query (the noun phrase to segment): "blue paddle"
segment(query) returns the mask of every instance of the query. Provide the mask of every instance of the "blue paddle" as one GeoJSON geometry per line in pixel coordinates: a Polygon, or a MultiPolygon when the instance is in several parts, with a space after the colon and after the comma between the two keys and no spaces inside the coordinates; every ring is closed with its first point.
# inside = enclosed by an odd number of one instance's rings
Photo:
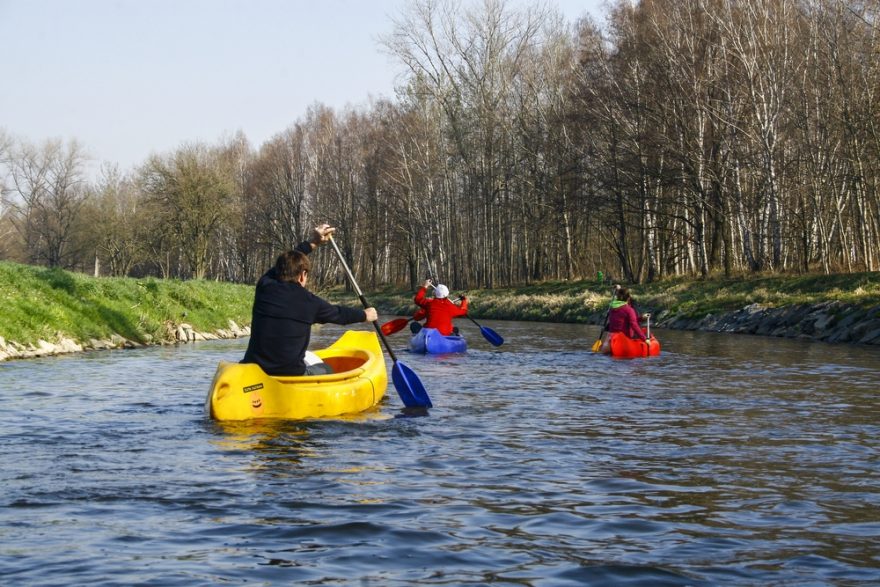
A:
{"type": "MultiPolygon", "coordinates": [[[[418,377],[412,370],[397,359],[377,321],[373,325],[393,362],[392,379],[396,390],[405,407],[409,408],[418,407],[429,408],[433,405],[423,385],[418,377]]],[[[340,250],[332,237],[329,235],[329,240],[361,302],[366,309],[370,306],[358,285],[340,250]]]]}
{"type": "Polygon", "coordinates": [[[493,330],[487,327],[483,327],[472,318],[468,315],[465,316],[474,323],[479,328],[481,333],[488,342],[497,347],[502,345],[504,341],[502,337],[497,333],[493,330]]]}

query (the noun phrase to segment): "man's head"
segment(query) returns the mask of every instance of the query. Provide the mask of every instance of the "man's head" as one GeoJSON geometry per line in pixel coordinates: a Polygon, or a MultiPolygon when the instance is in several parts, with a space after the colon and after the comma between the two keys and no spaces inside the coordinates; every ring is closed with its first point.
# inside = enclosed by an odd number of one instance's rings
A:
{"type": "Polygon", "coordinates": [[[308,256],[297,250],[292,250],[284,253],[279,256],[276,262],[275,267],[278,279],[285,282],[299,282],[301,277],[306,277],[310,268],[310,263],[308,256]]]}
{"type": "Polygon", "coordinates": [[[437,284],[434,290],[434,297],[438,299],[446,298],[449,294],[449,291],[446,285],[441,284],[437,284]]]}

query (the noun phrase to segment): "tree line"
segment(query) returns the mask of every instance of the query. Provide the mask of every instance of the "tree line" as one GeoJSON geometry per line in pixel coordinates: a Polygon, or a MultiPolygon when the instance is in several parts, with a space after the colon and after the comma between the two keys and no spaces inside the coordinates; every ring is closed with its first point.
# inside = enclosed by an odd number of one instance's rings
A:
{"type": "MultiPolygon", "coordinates": [[[[406,70],[395,97],[338,112],[318,103],[264,144],[254,147],[241,132],[211,144],[194,142],[149,159],[128,173],[106,165],[97,180],[87,180],[85,147],[76,142],[48,141],[38,146],[0,132],[0,258],[111,275],[148,275],[253,282],[280,252],[298,242],[317,221],[339,227],[338,242],[364,285],[416,285],[432,265],[441,279],[459,289],[522,284],[539,280],[593,278],[598,271],[635,284],[676,275],[704,276],[764,271],[827,272],[877,271],[880,264],[880,78],[878,2],[831,0],[650,0],[613,2],[602,26],[587,18],[571,24],[542,4],[513,9],[501,0],[487,0],[468,6],[447,0],[416,0],[398,15],[382,44],[406,70]]],[[[332,259],[315,267],[317,282],[341,279],[332,259]]]]}

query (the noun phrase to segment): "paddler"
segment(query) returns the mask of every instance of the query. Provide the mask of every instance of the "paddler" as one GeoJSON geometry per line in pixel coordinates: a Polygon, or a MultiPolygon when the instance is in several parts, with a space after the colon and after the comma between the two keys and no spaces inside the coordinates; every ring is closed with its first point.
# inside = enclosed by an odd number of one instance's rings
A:
{"type": "Polygon", "coordinates": [[[468,304],[466,296],[461,296],[459,304],[454,303],[448,299],[449,291],[447,285],[437,284],[434,288],[433,298],[427,297],[427,289],[433,285],[432,279],[427,279],[414,295],[414,301],[426,314],[426,320],[424,327],[437,329],[440,334],[447,336],[457,333],[452,322],[454,318],[467,315],[468,304]]]}
{"type": "Polygon", "coordinates": [[[607,332],[599,351],[609,355],[611,351],[610,344],[611,333],[619,332],[624,334],[631,339],[647,341],[647,336],[640,326],[637,314],[633,306],[631,294],[628,288],[617,286],[614,300],[612,301],[607,323],[608,325],[607,332]]]}
{"type": "Polygon", "coordinates": [[[374,307],[365,308],[333,305],[306,289],[310,267],[310,262],[307,255],[320,246],[328,242],[335,229],[326,223],[314,228],[311,239],[302,242],[293,249],[280,255],[275,264],[259,280],[256,286],[252,315],[251,336],[242,363],[256,363],[269,375],[315,375],[333,372],[329,366],[322,362],[307,365],[305,360],[310,338],[312,323],[331,323],[341,325],[378,320],[377,312],[374,307]]]}

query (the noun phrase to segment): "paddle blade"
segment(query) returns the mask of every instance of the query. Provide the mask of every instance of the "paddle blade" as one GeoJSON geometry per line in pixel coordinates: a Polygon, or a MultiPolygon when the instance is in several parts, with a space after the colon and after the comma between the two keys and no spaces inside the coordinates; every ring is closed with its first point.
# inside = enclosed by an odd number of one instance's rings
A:
{"type": "Polygon", "coordinates": [[[392,370],[392,380],[400,398],[406,407],[432,407],[432,403],[425,389],[417,375],[405,365],[399,361],[395,361],[392,370]]]}
{"type": "Polygon", "coordinates": [[[404,318],[400,318],[398,319],[392,320],[382,325],[381,328],[382,333],[386,335],[390,335],[400,331],[408,324],[409,320],[404,318]]]}
{"type": "Polygon", "coordinates": [[[502,345],[504,341],[502,337],[497,333],[493,330],[487,327],[480,327],[480,330],[485,339],[493,345],[497,347],[502,345]]]}
{"type": "Polygon", "coordinates": [[[601,347],[601,340],[596,340],[593,344],[591,348],[593,353],[599,352],[599,351],[601,347]]]}

